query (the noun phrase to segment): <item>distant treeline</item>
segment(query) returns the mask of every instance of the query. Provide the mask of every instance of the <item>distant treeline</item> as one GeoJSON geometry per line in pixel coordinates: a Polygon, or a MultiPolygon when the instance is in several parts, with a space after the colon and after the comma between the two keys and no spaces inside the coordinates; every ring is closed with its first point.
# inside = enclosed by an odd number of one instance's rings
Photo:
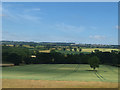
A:
{"type": "Polygon", "coordinates": [[[52,47],[53,46],[76,46],[80,47],[93,48],[117,48],[118,50],[119,46],[117,45],[108,45],[94,44],[81,44],[69,43],[65,42],[67,43],[61,42],[38,42],[40,43],[34,42],[29,42],[15,41],[2,41],[2,45],[27,45],[34,46],[35,47],[40,45],[44,46],[48,46],[48,45],[52,47]]]}
{"type": "Polygon", "coordinates": [[[88,59],[94,56],[97,56],[99,58],[100,62],[100,64],[107,64],[112,65],[119,66],[120,62],[120,52],[112,50],[114,51],[111,52],[102,52],[98,50],[96,50],[96,51],[89,54],[82,54],[84,53],[76,54],[67,54],[67,55],[54,51],[56,50],[51,50],[51,52],[49,53],[40,53],[40,52],[36,50],[37,51],[33,50],[34,51],[27,49],[29,48],[17,47],[13,47],[3,46],[2,51],[2,59],[4,63],[4,61],[14,63],[16,65],[18,65],[22,63],[25,64],[88,64],[88,59]]]}

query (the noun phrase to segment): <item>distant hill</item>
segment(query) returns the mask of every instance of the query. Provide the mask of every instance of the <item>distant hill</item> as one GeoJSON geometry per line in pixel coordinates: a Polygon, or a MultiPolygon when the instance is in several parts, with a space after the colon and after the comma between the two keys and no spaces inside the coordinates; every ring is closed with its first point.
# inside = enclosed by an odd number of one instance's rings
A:
{"type": "Polygon", "coordinates": [[[118,46],[120,45],[109,45],[95,44],[78,44],[74,43],[60,42],[32,42],[18,41],[1,41],[2,43],[2,45],[30,45],[35,46],[40,45],[47,46],[45,45],[58,46],[76,46],[80,47],[93,48],[118,48],[116,49],[120,48],[118,46]]]}

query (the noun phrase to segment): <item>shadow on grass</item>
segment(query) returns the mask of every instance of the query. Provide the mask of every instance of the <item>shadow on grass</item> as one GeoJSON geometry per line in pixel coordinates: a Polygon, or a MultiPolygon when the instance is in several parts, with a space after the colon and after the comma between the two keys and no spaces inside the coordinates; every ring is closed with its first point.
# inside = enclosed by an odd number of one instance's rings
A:
{"type": "Polygon", "coordinates": [[[84,70],[87,71],[93,71],[91,72],[96,71],[97,73],[97,70],[84,70]]]}

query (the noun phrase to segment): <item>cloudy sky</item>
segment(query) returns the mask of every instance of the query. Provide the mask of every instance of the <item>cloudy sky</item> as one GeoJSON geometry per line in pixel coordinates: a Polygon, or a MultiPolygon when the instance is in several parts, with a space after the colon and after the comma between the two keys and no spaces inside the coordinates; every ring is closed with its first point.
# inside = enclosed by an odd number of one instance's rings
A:
{"type": "Polygon", "coordinates": [[[95,3],[94,2],[88,3],[79,2],[73,3],[64,3],[57,3],[51,2],[47,3],[39,2],[32,3],[34,2],[23,2],[25,3],[19,2],[16,3],[12,2],[4,2],[2,5],[2,9],[3,11],[1,17],[2,15],[2,39],[4,40],[31,41],[44,42],[42,41],[51,42],[70,42],[81,43],[102,44],[118,44],[118,3],[112,2],[107,2],[99,3],[101,2],[95,3]]]}

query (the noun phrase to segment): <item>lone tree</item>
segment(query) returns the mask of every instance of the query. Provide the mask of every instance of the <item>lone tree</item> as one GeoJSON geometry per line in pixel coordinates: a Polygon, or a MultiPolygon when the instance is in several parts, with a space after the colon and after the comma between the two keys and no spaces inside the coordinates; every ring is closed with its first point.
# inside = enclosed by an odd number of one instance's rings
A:
{"type": "Polygon", "coordinates": [[[83,49],[79,48],[79,52],[83,51],[81,50],[83,49]]]}
{"type": "Polygon", "coordinates": [[[95,49],[94,51],[95,53],[99,52],[99,50],[95,49]]]}
{"type": "Polygon", "coordinates": [[[95,70],[97,68],[99,68],[99,62],[100,62],[98,57],[96,56],[94,56],[90,58],[89,61],[90,67],[94,69],[95,70]]]}
{"type": "Polygon", "coordinates": [[[77,48],[74,48],[75,53],[77,50],[77,48]]]}
{"type": "Polygon", "coordinates": [[[66,51],[66,48],[63,48],[63,51],[66,51]]]}

